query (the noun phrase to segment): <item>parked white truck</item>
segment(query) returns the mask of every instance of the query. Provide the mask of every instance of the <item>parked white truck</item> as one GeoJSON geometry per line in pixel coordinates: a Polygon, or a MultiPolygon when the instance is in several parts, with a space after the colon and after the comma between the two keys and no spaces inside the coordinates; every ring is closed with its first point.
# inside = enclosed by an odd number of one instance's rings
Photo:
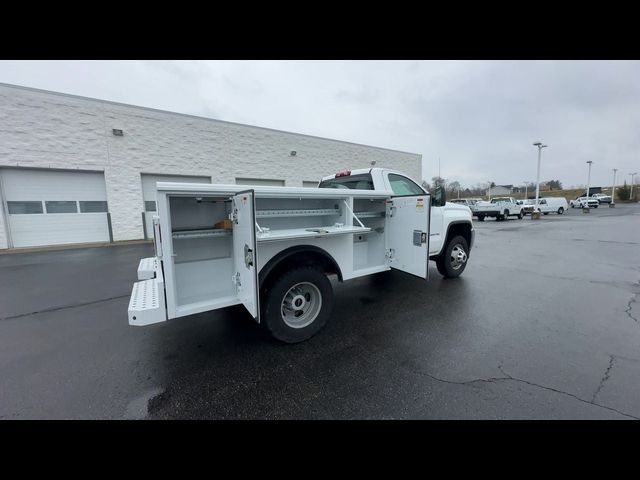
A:
{"type": "Polygon", "coordinates": [[[509,216],[515,216],[521,220],[523,217],[523,206],[517,203],[513,197],[495,197],[490,202],[484,201],[476,203],[475,214],[479,221],[483,221],[487,217],[495,217],[497,221],[507,220],[509,216]]]}
{"type": "Polygon", "coordinates": [[[397,269],[428,280],[428,260],[435,260],[439,272],[446,277],[457,277],[465,268],[475,238],[469,207],[445,203],[443,198],[434,198],[409,177],[389,169],[373,168],[340,173],[324,178],[318,188],[278,187],[157,182],[157,215],[153,217],[155,256],[141,260],[129,303],[128,316],[130,325],[142,326],[239,304],[243,304],[256,322],[263,324],[276,339],[290,344],[306,340],[322,328],[330,316],[333,304],[333,290],[327,275],[335,274],[342,281],[393,269],[397,269]]]}

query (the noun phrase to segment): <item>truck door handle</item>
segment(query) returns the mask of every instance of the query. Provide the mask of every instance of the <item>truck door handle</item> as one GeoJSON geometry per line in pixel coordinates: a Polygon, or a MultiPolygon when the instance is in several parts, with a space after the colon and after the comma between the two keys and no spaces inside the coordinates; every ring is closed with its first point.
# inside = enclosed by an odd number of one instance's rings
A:
{"type": "Polygon", "coordinates": [[[245,264],[246,268],[250,268],[249,267],[254,265],[254,258],[252,248],[251,250],[247,244],[245,244],[244,249],[244,256],[245,264]]]}

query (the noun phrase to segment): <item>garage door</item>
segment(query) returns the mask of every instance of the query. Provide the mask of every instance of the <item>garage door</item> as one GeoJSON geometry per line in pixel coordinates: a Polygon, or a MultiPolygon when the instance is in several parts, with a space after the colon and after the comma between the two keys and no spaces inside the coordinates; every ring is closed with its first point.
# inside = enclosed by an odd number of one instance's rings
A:
{"type": "Polygon", "coordinates": [[[190,176],[168,175],[162,175],[142,174],[142,184],[144,205],[145,225],[147,238],[153,238],[153,229],[152,218],[156,211],[156,182],[171,182],[194,183],[211,183],[211,178],[206,176],[190,176]]]}
{"type": "Polygon", "coordinates": [[[277,179],[270,179],[248,178],[236,178],[236,184],[241,185],[266,186],[285,186],[285,181],[277,179]]]}
{"type": "Polygon", "coordinates": [[[108,210],[104,177],[102,173],[21,169],[7,169],[0,169],[0,178],[4,193],[5,211],[8,215],[9,238],[13,247],[25,247],[92,242],[108,242],[110,238],[107,214],[108,210]]]}

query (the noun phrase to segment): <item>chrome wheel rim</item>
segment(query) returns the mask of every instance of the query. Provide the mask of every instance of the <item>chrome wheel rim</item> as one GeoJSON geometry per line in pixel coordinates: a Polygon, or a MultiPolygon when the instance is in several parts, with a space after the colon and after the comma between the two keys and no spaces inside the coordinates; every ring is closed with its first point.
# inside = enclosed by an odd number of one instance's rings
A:
{"type": "Polygon", "coordinates": [[[467,259],[467,255],[463,247],[459,243],[452,248],[451,254],[451,267],[455,270],[459,269],[466,263],[467,259]]]}
{"type": "Polygon", "coordinates": [[[318,287],[311,283],[307,282],[300,282],[291,287],[284,295],[281,304],[281,316],[286,325],[292,328],[303,328],[311,324],[317,318],[322,306],[322,296],[318,287]]]}

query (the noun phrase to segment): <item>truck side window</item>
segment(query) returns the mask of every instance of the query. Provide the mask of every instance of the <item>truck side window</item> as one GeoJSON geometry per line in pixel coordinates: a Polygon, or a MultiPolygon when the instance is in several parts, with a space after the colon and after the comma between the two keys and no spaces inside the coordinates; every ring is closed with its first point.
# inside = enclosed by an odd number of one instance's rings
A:
{"type": "Polygon", "coordinates": [[[392,190],[396,195],[425,195],[424,190],[414,182],[405,177],[395,174],[389,174],[388,177],[392,190]]]}
{"type": "Polygon", "coordinates": [[[319,184],[318,188],[350,189],[359,190],[374,190],[373,182],[370,175],[359,175],[338,177],[329,180],[323,181],[319,184]]]}

